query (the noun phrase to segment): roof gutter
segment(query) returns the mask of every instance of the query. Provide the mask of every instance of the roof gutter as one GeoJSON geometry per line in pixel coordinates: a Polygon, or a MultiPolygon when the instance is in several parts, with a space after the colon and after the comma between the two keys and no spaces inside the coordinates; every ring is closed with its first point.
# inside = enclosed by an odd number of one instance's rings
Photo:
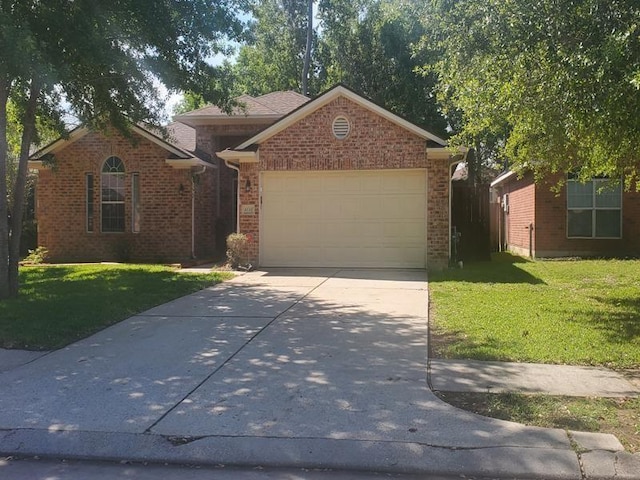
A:
{"type": "Polygon", "coordinates": [[[511,170],[502,174],[496,178],[490,183],[490,187],[495,187],[507,180],[516,175],[518,173],[515,171],[511,170]]]}

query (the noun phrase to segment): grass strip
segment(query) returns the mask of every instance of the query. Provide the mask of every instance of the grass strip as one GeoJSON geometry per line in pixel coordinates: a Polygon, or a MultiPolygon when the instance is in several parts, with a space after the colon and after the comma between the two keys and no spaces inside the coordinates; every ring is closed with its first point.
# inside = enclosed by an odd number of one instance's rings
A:
{"type": "Polygon", "coordinates": [[[432,346],[435,357],[584,365],[601,365],[613,368],[634,368],[640,364],[640,260],[598,260],[530,261],[507,254],[497,254],[493,261],[468,264],[462,269],[452,269],[432,274],[430,279],[432,346]]]}
{"type": "Polygon", "coordinates": [[[182,273],[173,268],[155,265],[111,264],[72,265],[25,267],[20,268],[20,297],[0,301],[0,347],[45,350],[59,348],[152,307],[212,285],[230,277],[228,273],[182,273]]]}
{"type": "Polygon", "coordinates": [[[633,453],[640,452],[640,398],[592,398],[540,395],[530,395],[510,393],[478,393],[436,392],[441,399],[459,408],[485,416],[532,426],[578,431],[608,433],[615,435],[621,442],[627,451],[633,453]]]}

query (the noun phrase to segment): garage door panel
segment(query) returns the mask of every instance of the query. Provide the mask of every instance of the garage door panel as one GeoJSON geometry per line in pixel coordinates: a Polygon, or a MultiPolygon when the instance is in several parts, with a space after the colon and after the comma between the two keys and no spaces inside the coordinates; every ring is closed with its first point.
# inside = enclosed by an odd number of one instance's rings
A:
{"type": "Polygon", "coordinates": [[[261,262],[263,266],[348,266],[371,267],[425,267],[426,176],[424,170],[390,170],[383,171],[297,172],[265,172],[262,179],[261,262]]]}

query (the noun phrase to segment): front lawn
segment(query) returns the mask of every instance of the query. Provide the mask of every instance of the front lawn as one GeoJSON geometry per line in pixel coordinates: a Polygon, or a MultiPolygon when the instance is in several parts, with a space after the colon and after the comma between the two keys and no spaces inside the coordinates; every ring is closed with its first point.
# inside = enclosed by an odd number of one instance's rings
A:
{"type": "Polygon", "coordinates": [[[173,268],[154,265],[89,264],[79,265],[24,267],[20,270],[21,291],[18,298],[0,301],[0,348],[25,348],[35,350],[59,348],[137,313],[229,278],[229,274],[219,273],[200,274],[182,273],[173,268]]]}
{"type": "Polygon", "coordinates": [[[568,364],[602,365],[614,368],[630,368],[640,366],[640,260],[580,260],[530,261],[506,254],[497,254],[492,262],[481,262],[465,265],[463,269],[452,269],[430,275],[432,354],[439,357],[568,364]]]}

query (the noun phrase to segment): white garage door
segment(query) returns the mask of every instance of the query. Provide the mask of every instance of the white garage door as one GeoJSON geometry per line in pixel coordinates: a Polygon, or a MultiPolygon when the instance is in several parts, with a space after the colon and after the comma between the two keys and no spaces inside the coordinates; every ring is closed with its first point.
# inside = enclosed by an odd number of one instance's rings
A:
{"type": "Polygon", "coordinates": [[[390,171],[281,172],[264,172],[262,177],[261,264],[266,266],[408,267],[425,268],[426,255],[426,172],[422,170],[394,170],[390,171]]]}

